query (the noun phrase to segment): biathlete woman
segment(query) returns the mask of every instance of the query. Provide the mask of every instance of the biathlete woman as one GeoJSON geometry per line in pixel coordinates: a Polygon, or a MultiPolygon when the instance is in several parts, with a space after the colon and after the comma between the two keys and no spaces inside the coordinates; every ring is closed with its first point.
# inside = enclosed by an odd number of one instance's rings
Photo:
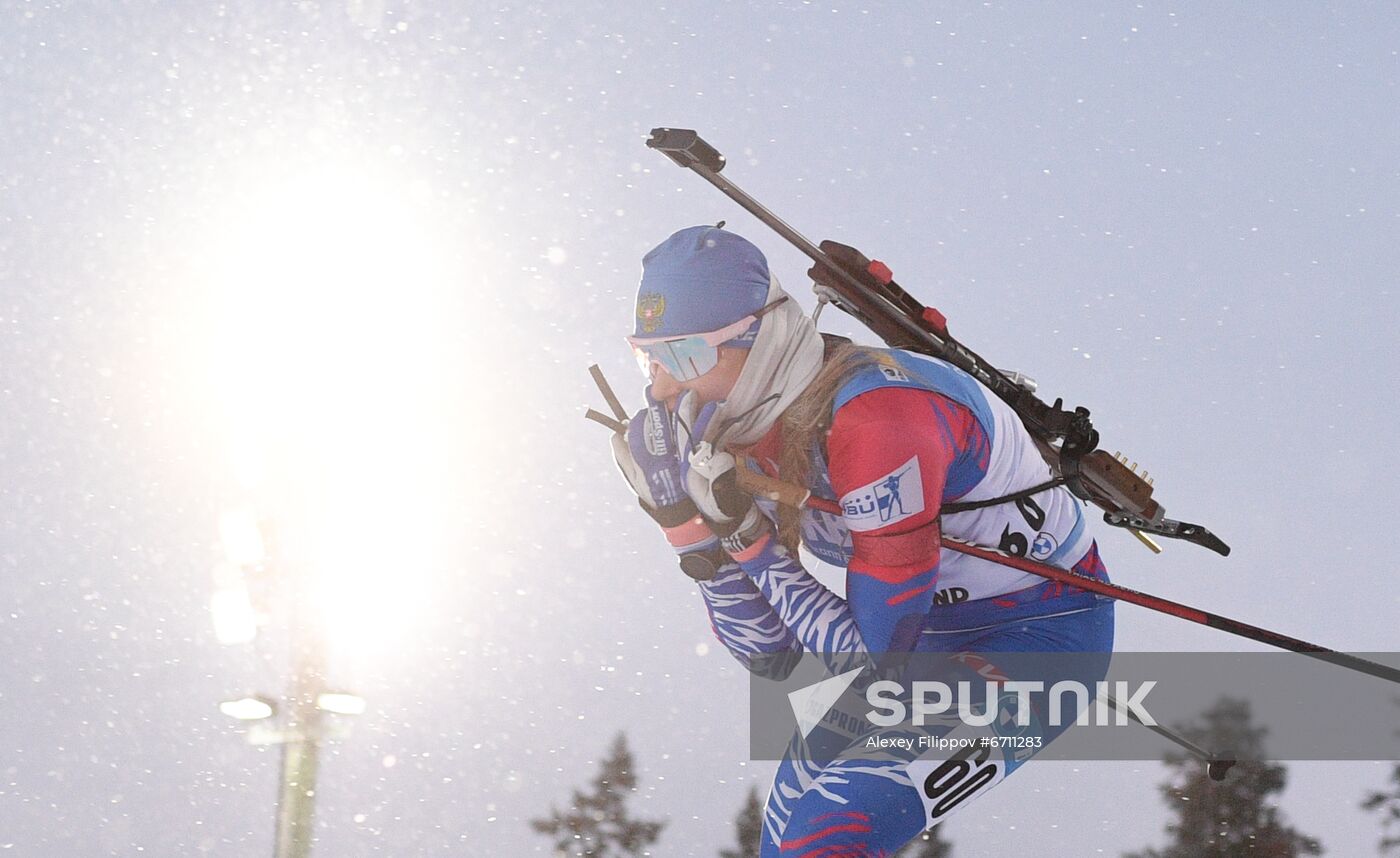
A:
{"type": "MultiPolygon", "coordinates": [[[[774,278],[759,248],[732,232],[704,226],[680,230],[645,256],[631,345],[648,376],[647,405],[613,441],[622,473],[698,585],[718,639],[743,664],[778,653],[976,653],[981,676],[996,675],[987,653],[1108,653],[1113,646],[1113,602],[999,564],[941,549],[944,534],[1106,580],[1107,576],[1077,500],[1061,486],[1012,501],[995,501],[1048,483],[1051,471],[1013,410],[970,376],[942,361],[898,350],[864,348],[821,334],[774,278]],[[735,458],[838,504],[842,514],[774,509],[735,489],[735,458]],[[815,557],[847,569],[845,599],[821,585],[800,565],[799,544],[815,557]]],[[[920,750],[858,751],[859,737],[846,737],[824,751],[814,737],[795,737],[767,798],[762,856],[886,856],[980,795],[1025,761],[1025,754],[982,753],[948,768],[946,751],[931,759],[920,750]]],[[[1106,671],[1106,656],[1087,660],[1077,676],[1091,686],[1106,671]]]]}

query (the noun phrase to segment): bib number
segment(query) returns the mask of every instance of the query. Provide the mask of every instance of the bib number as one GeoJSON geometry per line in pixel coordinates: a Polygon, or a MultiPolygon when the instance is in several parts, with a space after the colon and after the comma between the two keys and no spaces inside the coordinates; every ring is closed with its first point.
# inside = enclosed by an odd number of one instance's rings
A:
{"type": "Polygon", "coordinates": [[[947,760],[917,760],[910,764],[909,773],[920,794],[926,813],[926,824],[930,826],[940,823],[956,809],[1004,777],[1003,765],[992,757],[997,753],[995,748],[984,746],[973,737],[973,743],[959,750],[947,760]]]}

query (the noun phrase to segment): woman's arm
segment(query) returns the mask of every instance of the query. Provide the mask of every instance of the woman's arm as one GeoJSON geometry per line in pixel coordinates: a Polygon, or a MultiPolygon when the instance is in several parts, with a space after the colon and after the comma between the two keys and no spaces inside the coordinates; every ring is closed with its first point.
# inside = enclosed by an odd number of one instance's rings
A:
{"type": "MultiPolygon", "coordinates": [[[[709,442],[685,443],[690,450],[684,470],[686,490],[728,554],[740,567],[784,626],[809,651],[817,654],[866,652],[845,601],[813,578],[777,540],[773,522],[755,501],[737,485],[734,454],[713,448],[709,442]]],[[[694,438],[704,437],[704,430],[715,410],[712,402],[688,421],[682,421],[694,438]]],[[[688,405],[683,400],[679,411],[684,413],[688,405]]]]}
{"type": "Polygon", "coordinates": [[[847,596],[860,633],[872,652],[905,652],[915,648],[935,595],[940,552],[939,514],[945,486],[974,485],[986,471],[990,445],[970,411],[935,393],[913,388],[881,388],[860,394],[837,411],[827,440],[831,483],[839,499],[844,520],[852,533],[853,555],[848,567],[847,596]]]}
{"type": "Polygon", "coordinates": [[[866,648],[848,603],[819,582],[771,536],[737,560],[753,584],[807,651],[820,654],[865,652],[866,648]]]}
{"type": "Polygon", "coordinates": [[[699,587],[715,636],[737,661],[746,668],[753,669],[753,657],[783,653],[799,653],[802,648],[800,642],[784,623],[757,587],[737,564],[730,563],[721,567],[712,580],[699,582],[699,587]]]}

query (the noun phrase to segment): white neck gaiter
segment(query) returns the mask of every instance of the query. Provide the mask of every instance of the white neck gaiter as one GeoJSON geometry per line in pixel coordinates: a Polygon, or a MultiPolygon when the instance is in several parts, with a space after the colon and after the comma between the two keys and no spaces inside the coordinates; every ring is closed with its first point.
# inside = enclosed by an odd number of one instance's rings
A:
{"type": "MultiPolygon", "coordinates": [[[[719,404],[715,417],[710,422],[704,439],[724,448],[753,444],[764,436],[783,412],[797,399],[818,374],[824,357],[824,343],[813,322],[794,299],[790,298],[761,317],[759,330],[747,360],[728,398],[719,404]]],[[[770,287],[765,304],[770,304],[786,295],[775,276],[770,276],[770,287]]]]}

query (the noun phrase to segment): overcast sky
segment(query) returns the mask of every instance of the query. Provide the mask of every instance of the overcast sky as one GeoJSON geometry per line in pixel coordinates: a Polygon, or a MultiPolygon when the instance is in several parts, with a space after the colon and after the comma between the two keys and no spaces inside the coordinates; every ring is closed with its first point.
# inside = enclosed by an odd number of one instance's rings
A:
{"type": "MultiPolygon", "coordinates": [[[[253,645],[220,646],[210,619],[222,513],[246,508],[276,524],[282,567],[324,583],[334,683],[364,694],[371,708],[327,754],[317,808],[319,855],[546,854],[525,822],[587,780],[614,733],[629,734],[643,779],[635,810],[670,821],[656,854],[711,857],[725,844],[749,783],[766,789],[772,763],[747,763],[745,675],[713,644],[699,599],[614,472],[604,431],[579,417],[597,399],[585,368],[597,361],[635,408],[641,380],[624,345],[641,254],[677,228],[724,219],[767,251],[779,278],[810,307],[803,259],[713,190],[642,145],[651,126],[694,127],[730,157],[726,174],[814,239],[835,237],[888,262],[907,289],[945,312],[954,333],[998,365],[1030,372],[1046,396],[1089,407],[1106,445],[1149,467],[1169,515],[1207,524],[1235,547],[1228,560],[1179,543],[1154,558],[1126,534],[1099,527],[1100,546],[1117,581],[1342,649],[1392,651],[1400,585],[1393,558],[1400,234],[1400,14],[1392,3],[665,3],[155,3],[1,2],[0,67],[0,849],[18,855],[270,853],[278,751],[248,746],[215,707],[231,695],[284,688],[286,631],[274,621],[253,645]]],[[[959,852],[1109,855],[1163,841],[1156,763],[1046,763],[1025,767],[948,827],[959,852]]],[[[1390,770],[1378,763],[1293,764],[1284,813],[1336,855],[1372,854],[1379,831],[1355,806],[1390,770]]],[[[1122,606],[1120,650],[1251,649],[1220,633],[1122,606]]]]}

